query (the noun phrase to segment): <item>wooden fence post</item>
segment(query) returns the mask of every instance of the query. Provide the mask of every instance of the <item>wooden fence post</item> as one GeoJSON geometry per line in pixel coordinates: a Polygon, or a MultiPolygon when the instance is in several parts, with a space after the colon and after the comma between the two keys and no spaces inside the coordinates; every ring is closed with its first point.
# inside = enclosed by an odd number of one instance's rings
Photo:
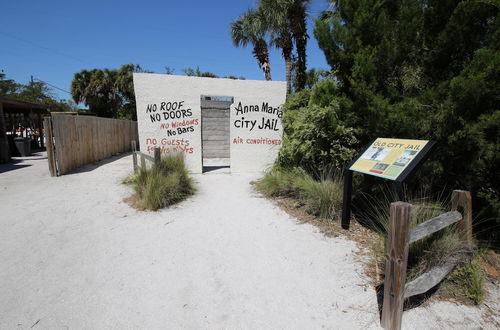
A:
{"type": "Polygon", "coordinates": [[[53,143],[53,133],[52,122],[51,117],[45,117],[43,121],[45,133],[46,141],[46,146],[48,162],[49,170],[50,174],[52,177],[57,176],[57,169],[55,155],[55,151],[54,149],[55,147],[53,143]]]}
{"type": "Polygon", "coordinates": [[[387,255],[384,288],[384,294],[381,325],[384,329],[399,330],[401,327],[404,299],[404,294],[409,246],[411,219],[411,204],[400,202],[391,203],[390,210],[390,216],[388,232],[387,255]]]}
{"type": "Polygon", "coordinates": [[[155,147],[154,150],[154,162],[155,166],[158,166],[160,164],[161,160],[161,149],[159,147],[155,147]]]}
{"type": "Polygon", "coordinates": [[[140,155],[141,161],[141,168],[142,170],[146,170],[146,164],[144,154],[141,153],[140,155]]]}
{"type": "Polygon", "coordinates": [[[469,191],[457,190],[452,191],[452,199],[451,197],[452,205],[452,211],[461,211],[463,218],[459,223],[460,233],[469,246],[473,244],[472,237],[472,202],[471,195],[469,191]],[[458,209],[461,208],[461,210],[458,209]]]}
{"type": "Polygon", "coordinates": [[[133,167],[134,173],[137,173],[138,171],[137,159],[136,148],[136,142],[137,141],[133,140],[131,142],[132,153],[133,159],[133,167]]]}

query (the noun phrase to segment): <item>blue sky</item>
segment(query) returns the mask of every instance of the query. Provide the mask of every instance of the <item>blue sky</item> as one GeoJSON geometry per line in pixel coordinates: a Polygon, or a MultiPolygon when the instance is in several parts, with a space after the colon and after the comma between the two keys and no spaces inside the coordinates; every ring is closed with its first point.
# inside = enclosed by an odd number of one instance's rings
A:
{"type": "MultiPolygon", "coordinates": [[[[263,75],[251,53],[251,47],[234,48],[229,33],[230,23],[249,8],[255,6],[256,0],[188,1],[94,1],[40,1],[4,0],[1,7],[2,17],[2,27],[0,31],[0,69],[10,78],[22,83],[28,82],[31,75],[69,92],[73,74],[84,69],[103,68],[117,68],[122,64],[135,63],[156,73],[164,73],[164,66],[176,68],[174,74],[183,74],[182,69],[199,67],[203,71],[209,71],[222,76],[229,75],[242,76],[248,79],[264,80],[263,75]]],[[[318,47],[309,23],[308,68],[328,68],[322,51],[318,47]]],[[[273,80],[285,80],[284,65],[278,49],[271,52],[271,63],[273,80]]],[[[312,0],[310,8],[310,17],[317,17],[320,11],[328,8],[327,0],[312,0]]],[[[54,89],[56,96],[67,99],[71,98],[69,94],[54,89]]]]}

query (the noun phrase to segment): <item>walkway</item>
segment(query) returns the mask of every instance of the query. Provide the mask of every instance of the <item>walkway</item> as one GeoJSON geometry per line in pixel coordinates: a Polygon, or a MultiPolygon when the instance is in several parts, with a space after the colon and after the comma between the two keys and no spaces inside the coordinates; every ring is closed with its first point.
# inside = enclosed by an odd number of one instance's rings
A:
{"type": "Polygon", "coordinates": [[[17,169],[0,173],[0,329],[203,329],[355,329],[378,328],[379,321],[375,293],[362,274],[362,264],[353,257],[354,243],[342,238],[326,238],[311,225],[299,223],[271,203],[254,193],[249,183],[256,175],[207,174],[195,176],[199,192],[194,197],[173,208],[156,212],[137,212],[122,201],[130,194],[130,188],[121,184],[121,180],[131,171],[131,156],[116,158],[100,167],[88,166],[73,174],[55,178],[49,176],[46,160],[41,156],[34,160],[24,160],[17,169]]]}

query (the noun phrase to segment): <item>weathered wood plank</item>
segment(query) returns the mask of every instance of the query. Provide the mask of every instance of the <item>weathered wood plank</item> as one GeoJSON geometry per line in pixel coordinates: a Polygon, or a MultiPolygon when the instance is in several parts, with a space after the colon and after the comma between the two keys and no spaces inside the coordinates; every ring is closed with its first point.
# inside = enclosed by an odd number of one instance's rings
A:
{"type": "Polygon", "coordinates": [[[410,229],[411,221],[410,213],[412,205],[402,202],[391,203],[390,210],[390,216],[388,234],[386,272],[384,287],[384,295],[381,324],[384,329],[401,329],[401,324],[403,311],[405,280],[406,282],[406,271],[408,259],[410,229]]]}
{"type": "Polygon", "coordinates": [[[131,146],[133,162],[133,169],[134,173],[137,173],[138,171],[137,157],[136,146],[136,141],[134,140],[131,141],[131,146]]]}
{"type": "Polygon", "coordinates": [[[159,147],[155,147],[154,150],[154,163],[157,167],[160,164],[161,160],[161,149],[159,147]]]}
{"type": "Polygon", "coordinates": [[[216,130],[214,135],[204,136],[203,139],[204,142],[211,141],[218,141],[218,142],[230,144],[230,142],[228,138],[227,140],[227,135],[220,135],[222,134],[217,135],[218,131],[217,132],[216,130]]]}
{"type": "Polygon", "coordinates": [[[202,116],[202,120],[208,120],[212,119],[213,120],[222,119],[226,119],[230,117],[230,114],[229,109],[225,110],[218,110],[210,108],[211,109],[203,109],[204,111],[202,116]]]}
{"type": "Polygon", "coordinates": [[[448,226],[461,220],[462,216],[459,212],[455,211],[451,211],[440,215],[425,222],[420,224],[416,227],[411,230],[409,243],[412,243],[430,235],[448,226]]]}
{"type": "Polygon", "coordinates": [[[211,150],[218,150],[216,149],[224,150],[228,150],[229,148],[229,144],[224,141],[224,143],[223,144],[218,141],[204,141],[204,147],[209,147],[206,149],[211,150]]]}
{"type": "Polygon", "coordinates": [[[46,143],[48,162],[50,175],[53,176],[57,176],[57,172],[56,168],[54,150],[53,140],[52,125],[51,118],[49,117],[45,117],[43,122],[46,139],[46,143]]]}
{"type": "MultiPolygon", "coordinates": [[[[140,155],[140,157],[153,163],[154,163],[155,160],[154,157],[151,156],[147,154],[142,153],[139,151],[135,152],[140,155]]],[[[142,160],[141,161],[142,163],[142,160]]],[[[142,167],[142,164],[141,165],[142,167]]]]}
{"type": "Polygon", "coordinates": [[[66,115],[56,115],[52,117],[52,123],[55,153],[55,157],[58,167],[58,176],[66,172],[67,162],[67,156],[70,151],[68,147],[69,142],[67,138],[67,134],[64,128],[66,120],[65,119],[66,115]]]}
{"type": "Polygon", "coordinates": [[[455,258],[441,265],[438,265],[409,283],[406,284],[404,297],[405,299],[413,296],[425,293],[437,285],[451,272],[458,262],[458,258],[455,258]]]}

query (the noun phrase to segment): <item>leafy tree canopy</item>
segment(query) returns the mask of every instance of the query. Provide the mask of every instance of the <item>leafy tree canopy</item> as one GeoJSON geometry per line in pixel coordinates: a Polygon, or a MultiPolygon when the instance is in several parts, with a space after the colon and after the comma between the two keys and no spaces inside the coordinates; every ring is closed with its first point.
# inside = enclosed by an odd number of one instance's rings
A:
{"type": "Polygon", "coordinates": [[[83,103],[88,106],[90,110],[98,116],[113,118],[128,119],[136,120],[136,114],[135,99],[132,74],[135,72],[147,72],[137,64],[126,64],[115,70],[103,69],[83,70],[75,74],[71,86],[71,91],[74,102],[83,103]]]}
{"type": "Polygon", "coordinates": [[[16,82],[12,79],[7,79],[6,74],[2,72],[0,75],[0,96],[6,97],[23,101],[42,104],[47,106],[52,111],[62,112],[67,111],[76,111],[77,109],[76,105],[70,100],[61,100],[57,99],[53,92],[52,88],[42,81],[31,81],[27,84],[21,84],[16,82]]]}

